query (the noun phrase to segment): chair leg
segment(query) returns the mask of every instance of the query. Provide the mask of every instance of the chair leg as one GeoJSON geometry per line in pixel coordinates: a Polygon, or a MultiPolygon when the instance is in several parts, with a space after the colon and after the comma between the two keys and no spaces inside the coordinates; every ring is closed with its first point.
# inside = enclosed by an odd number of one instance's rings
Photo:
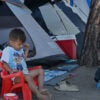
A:
{"type": "Polygon", "coordinates": [[[32,100],[32,94],[28,86],[27,85],[26,83],[22,88],[23,96],[24,99],[22,100],[32,100]]]}

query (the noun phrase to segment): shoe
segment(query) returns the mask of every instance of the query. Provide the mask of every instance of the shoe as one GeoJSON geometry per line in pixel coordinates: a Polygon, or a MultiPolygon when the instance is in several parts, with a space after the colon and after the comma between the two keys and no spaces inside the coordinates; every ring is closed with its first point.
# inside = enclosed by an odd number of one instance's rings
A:
{"type": "Polygon", "coordinates": [[[61,91],[75,91],[75,92],[79,91],[79,88],[75,85],[68,83],[70,82],[63,81],[61,82],[60,82],[58,86],[55,86],[55,89],[61,91]]]}

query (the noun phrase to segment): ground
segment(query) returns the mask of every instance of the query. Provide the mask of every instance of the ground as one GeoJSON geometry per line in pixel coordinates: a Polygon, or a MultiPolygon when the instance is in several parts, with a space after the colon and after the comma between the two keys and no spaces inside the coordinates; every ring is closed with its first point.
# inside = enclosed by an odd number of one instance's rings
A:
{"type": "MultiPolygon", "coordinates": [[[[80,90],[79,92],[64,92],[55,90],[53,86],[45,86],[48,88],[52,95],[52,99],[50,100],[100,100],[100,88],[99,90],[96,86],[96,82],[94,80],[94,75],[97,68],[98,67],[93,67],[89,68],[85,67],[80,67],[76,69],[72,72],[76,74],[76,76],[68,80],[70,81],[70,82],[78,86],[80,90]]],[[[19,99],[22,100],[24,99],[19,99]]],[[[34,98],[33,100],[35,100],[34,98]]]]}
{"type": "Polygon", "coordinates": [[[74,73],[76,73],[76,76],[70,79],[69,81],[74,84],[78,86],[80,90],[79,92],[64,92],[55,90],[54,87],[48,87],[53,96],[52,95],[52,100],[100,100],[100,89],[96,88],[96,84],[94,80],[94,75],[97,68],[91,67],[93,68],[82,67],[80,67],[76,69],[75,68],[74,73]]]}

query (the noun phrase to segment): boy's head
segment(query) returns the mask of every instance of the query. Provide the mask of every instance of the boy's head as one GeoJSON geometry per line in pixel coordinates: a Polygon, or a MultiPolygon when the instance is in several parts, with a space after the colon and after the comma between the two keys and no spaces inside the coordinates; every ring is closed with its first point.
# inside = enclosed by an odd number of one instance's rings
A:
{"type": "Polygon", "coordinates": [[[10,33],[9,35],[10,45],[17,50],[20,50],[23,46],[24,42],[26,41],[26,37],[24,31],[23,31],[20,29],[13,29],[10,33]]]}

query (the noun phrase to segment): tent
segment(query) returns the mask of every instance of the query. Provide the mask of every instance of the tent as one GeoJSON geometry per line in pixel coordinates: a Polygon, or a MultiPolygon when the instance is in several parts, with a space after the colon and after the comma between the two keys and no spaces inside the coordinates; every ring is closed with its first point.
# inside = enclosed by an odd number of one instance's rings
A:
{"type": "Polygon", "coordinates": [[[33,10],[32,11],[32,15],[41,26],[49,35],[53,37],[53,39],[58,39],[59,36],[63,37],[64,40],[69,38],[65,38],[70,36],[67,35],[72,35],[76,36],[77,44],[77,54],[79,57],[83,43],[83,41],[85,29],[86,24],[88,16],[89,10],[88,5],[87,7],[86,1],[81,1],[81,3],[82,3],[86,6],[85,10],[87,11],[84,11],[83,7],[83,5],[81,9],[79,5],[78,5],[79,3],[74,0],[75,4],[76,5],[77,5],[77,7],[75,6],[71,6],[66,2],[62,0],[62,1],[57,2],[53,4],[47,3],[38,7],[33,10]]]}
{"type": "Polygon", "coordinates": [[[27,38],[27,42],[31,45],[30,52],[30,56],[27,60],[27,63],[29,64],[38,65],[36,64],[49,65],[51,64],[52,65],[55,63],[61,62],[66,60],[69,58],[67,57],[66,57],[64,53],[58,46],[48,35],[40,26],[34,19],[31,15],[31,11],[27,8],[24,9],[16,6],[9,3],[2,3],[0,6],[0,12],[3,12],[1,13],[0,14],[0,34],[3,34],[0,37],[0,44],[5,47],[7,45],[8,39],[8,35],[10,34],[8,34],[12,28],[20,28],[24,30],[26,34],[27,38]]]}

